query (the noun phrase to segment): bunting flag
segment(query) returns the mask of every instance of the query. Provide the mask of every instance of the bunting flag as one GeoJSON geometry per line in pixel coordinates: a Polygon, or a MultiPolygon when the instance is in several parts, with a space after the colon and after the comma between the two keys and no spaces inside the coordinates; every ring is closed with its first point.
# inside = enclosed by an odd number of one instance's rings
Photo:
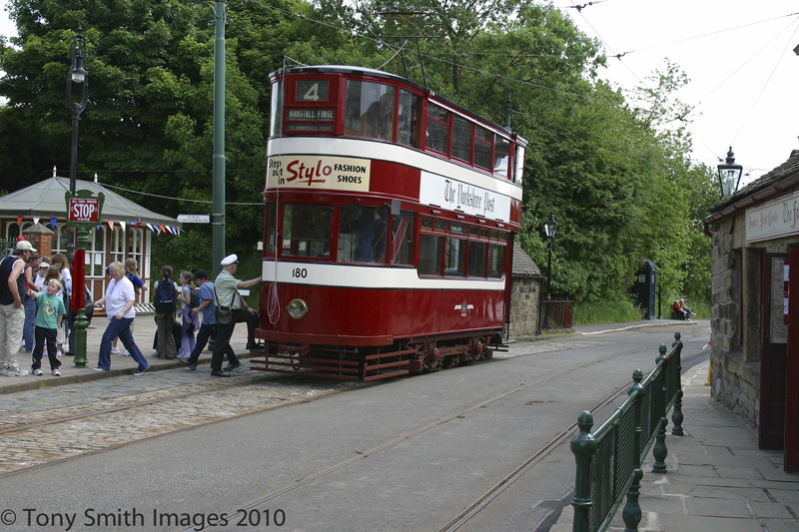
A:
{"type": "Polygon", "coordinates": [[[34,224],[38,224],[40,219],[40,217],[33,217],[34,224]]]}
{"type": "Polygon", "coordinates": [[[146,225],[149,230],[153,233],[155,233],[153,226],[151,224],[147,223],[146,225]]]}
{"type": "Polygon", "coordinates": [[[107,223],[110,229],[113,231],[114,227],[114,222],[112,220],[108,220],[107,223]]]}
{"type": "Polygon", "coordinates": [[[126,229],[126,222],[122,221],[119,222],[122,232],[125,233],[126,229]]]}
{"type": "Polygon", "coordinates": [[[23,219],[23,216],[19,215],[21,216],[17,216],[16,219],[18,224],[22,224],[21,223],[23,219]]]}
{"type": "Polygon", "coordinates": [[[161,228],[159,229],[165,233],[167,232],[163,224],[159,224],[158,227],[161,228]]]}
{"type": "Polygon", "coordinates": [[[53,229],[56,227],[57,219],[56,217],[51,217],[50,220],[50,224],[53,229]]]}

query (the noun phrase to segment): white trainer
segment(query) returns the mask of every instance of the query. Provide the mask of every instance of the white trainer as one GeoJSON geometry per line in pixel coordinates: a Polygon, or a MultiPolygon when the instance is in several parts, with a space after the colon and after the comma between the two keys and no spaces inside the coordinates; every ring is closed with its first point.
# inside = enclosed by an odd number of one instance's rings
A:
{"type": "Polygon", "coordinates": [[[53,370],[52,371],[52,376],[61,376],[60,370],[57,368],[53,370]]]}
{"type": "Polygon", "coordinates": [[[7,370],[8,372],[8,376],[26,376],[30,373],[26,370],[21,368],[16,368],[16,370],[12,369],[7,370]]]}
{"type": "Polygon", "coordinates": [[[34,370],[33,371],[33,375],[36,376],[42,376],[43,374],[42,370],[38,368],[34,370]]]}

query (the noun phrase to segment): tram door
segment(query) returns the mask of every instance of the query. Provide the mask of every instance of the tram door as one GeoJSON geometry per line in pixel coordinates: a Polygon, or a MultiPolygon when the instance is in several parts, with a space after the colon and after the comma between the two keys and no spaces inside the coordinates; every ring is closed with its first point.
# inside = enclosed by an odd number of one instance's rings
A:
{"type": "MultiPolygon", "coordinates": [[[[789,277],[788,256],[783,254],[764,254],[764,262],[762,270],[761,301],[761,353],[759,447],[765,449],[783,449],[784,444],[785,404],[785,377],[788,337],[786,293],[789,277]]],[[[799,267],[793,272],[799,276],[799,267]]]]}
{"type": "Polygon", "coordinates": [[[789,312],[788,338],[785,376],[786,380],[785,396],[784,441],[784,469],[789,472],[799,472],[799,249],[790,251],[789,263],[795,265],[794,272],[794,282],[789,284],[788,302],[789,312]]]}

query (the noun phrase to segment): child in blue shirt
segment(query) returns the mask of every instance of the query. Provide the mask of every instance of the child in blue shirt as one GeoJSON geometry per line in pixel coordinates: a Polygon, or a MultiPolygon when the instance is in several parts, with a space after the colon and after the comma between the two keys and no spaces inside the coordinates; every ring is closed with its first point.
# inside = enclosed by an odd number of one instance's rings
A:
{"type": "Polygon", "coordinates": [[[61,364],[57,357],[57,348],[56,344],[57,332],[66,313],[63,299],[58,295],[61,290],[61,282],[56,279],[51,279],[46,286],[46,291],[40,292],[29,291],[29,295],[35,296],[38,308],[35,320],[35,345],[32,355],[32,374],[38,376],[42,376],[41,362],[44,346],[46,342],[52,376],[60,376],[59,368],[61,364]]]}

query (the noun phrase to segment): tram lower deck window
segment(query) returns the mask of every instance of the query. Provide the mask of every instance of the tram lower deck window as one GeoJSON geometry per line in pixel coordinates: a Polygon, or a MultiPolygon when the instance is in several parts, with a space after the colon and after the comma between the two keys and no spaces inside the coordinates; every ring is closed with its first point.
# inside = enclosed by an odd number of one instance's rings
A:
{"type": "Polygon", "coordinates": [[[356,262],[381,263],[385,261],[387,247],[388,209],[384,207],[377,207],[353,205],[341,205],[339,213],[339,225],[337,262],[356,262]]]}
{"type": "Polygon", "coordinates": [[[420,234],[419,253],[419,263],[418,270],[419,274],[428,275],[441,275],[442,256],[444,241],[444,237],[436,235],[420,234]]]}
{"type": "Polygon", "coordinates": [[[330,258],[331,226],[333,207],[307,204],[287,204],[284,208],[281,234],[282,242],[282,255],[318,258],[330,258]]]}

